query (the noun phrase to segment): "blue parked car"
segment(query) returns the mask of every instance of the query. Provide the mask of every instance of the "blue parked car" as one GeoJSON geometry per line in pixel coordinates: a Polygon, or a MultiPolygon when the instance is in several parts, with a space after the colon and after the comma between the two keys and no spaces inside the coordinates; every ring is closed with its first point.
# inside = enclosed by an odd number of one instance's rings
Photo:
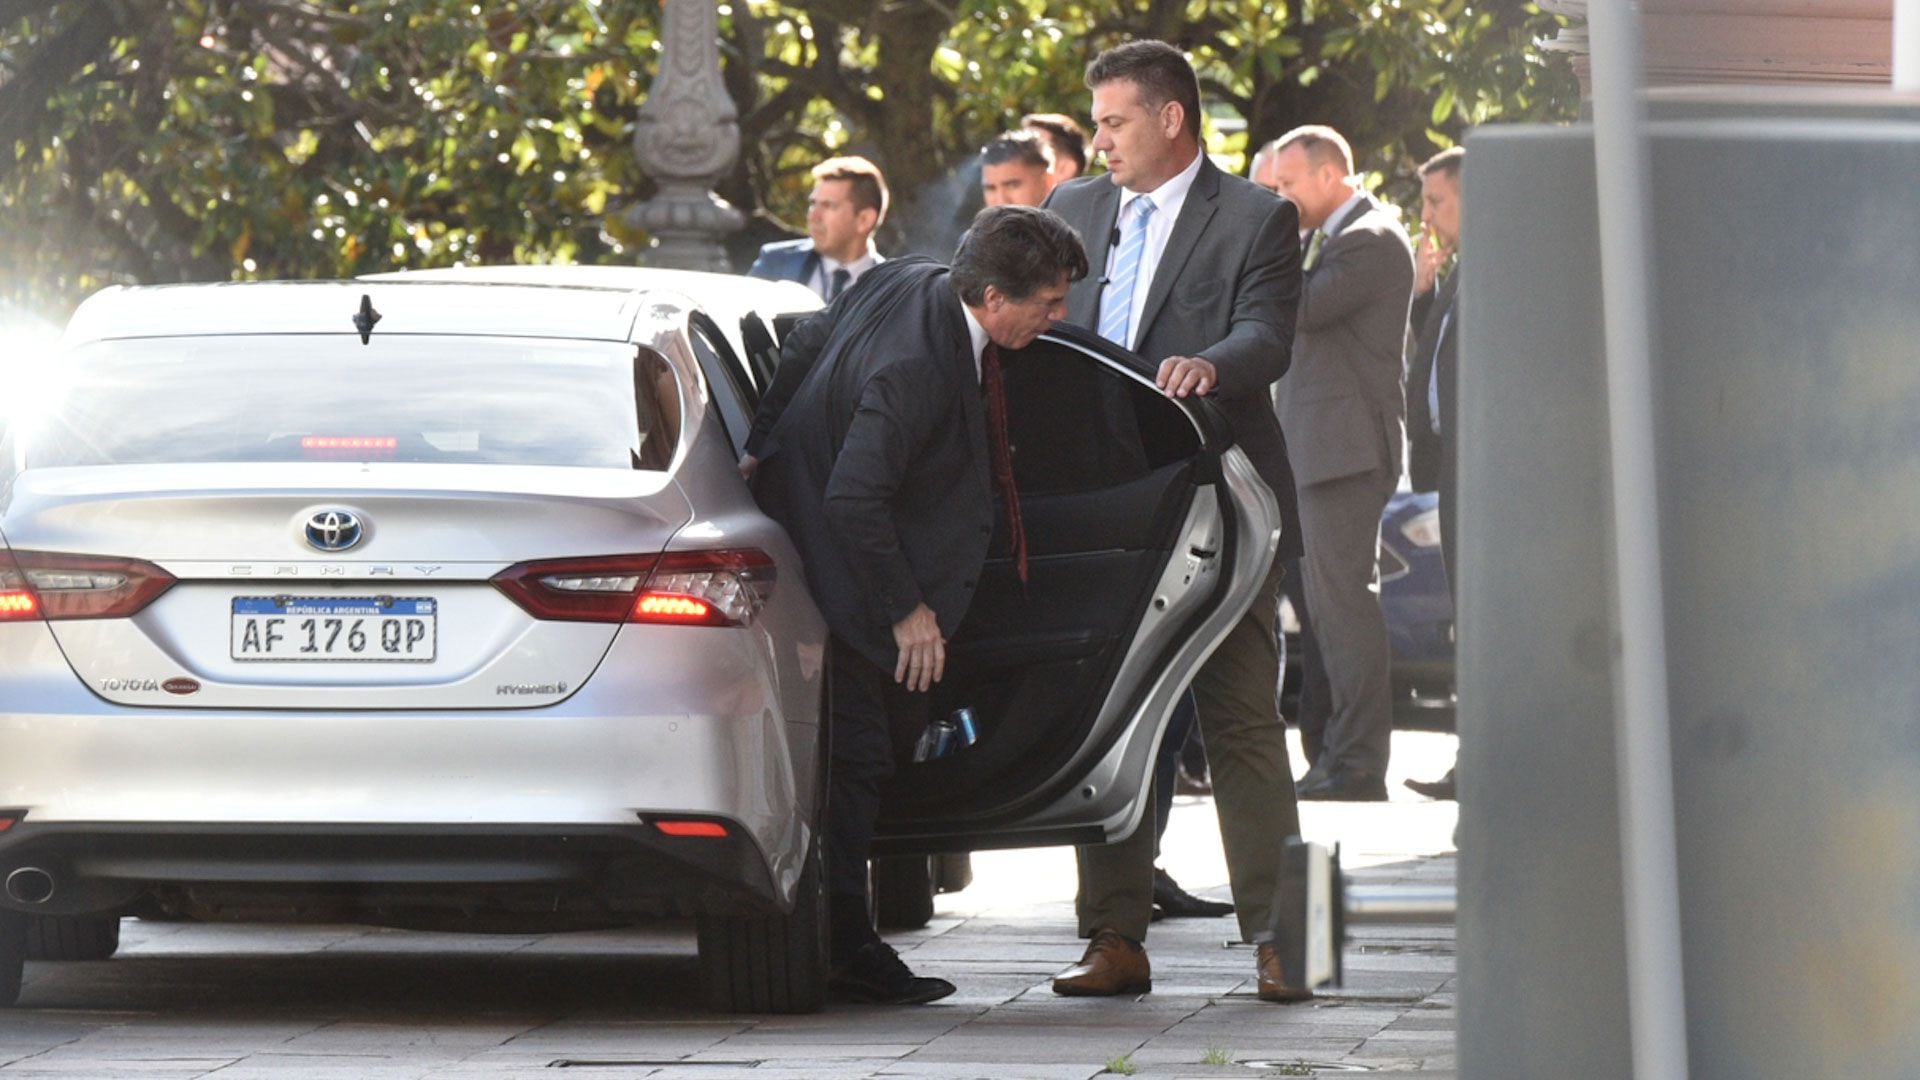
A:
{"type": "MultiPolygon", "coordinates": [[[[1452,602],[1444,569],[1436,494],[1401,490],[1392,495],[1382,516],[1380,561],[1381,603],[1392,647],[1396,727],[1452,727],[1455,659],[1452,602]]],[[[1295,715],[1300,678],[1299,624],[1290,599],[1283,599],[1280,621],[1287,636],[1287,666],[1283,691],[1283,710],[1290,719],[1295,715]]],[[[1297,595],[1297,582],[1289,581],[1289,591],[1297,595]]]]}

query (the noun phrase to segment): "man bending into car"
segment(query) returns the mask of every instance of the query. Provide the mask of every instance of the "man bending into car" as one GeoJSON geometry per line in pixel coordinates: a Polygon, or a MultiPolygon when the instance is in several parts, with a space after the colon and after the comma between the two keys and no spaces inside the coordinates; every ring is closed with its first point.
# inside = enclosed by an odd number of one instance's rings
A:
{"type": "Polygon", "coordinates": [[[867,869],[882,783],[894,772],[892,729],[917,730],[931,716],[929,689],[945,675],[946,643],[966,613],[993,534],[996,493],[1004,504],[1016,569],[1026,579],[1026,549],[1007,440],[998,350],[1023,348],[1063,315],[1068,287],[1087,273],[1087,258],[1077,234],[1056,214],[1027,207],[1005,206],[983,210],[959,244],[951,269],[923,257],[888,261],[788,335],[777,377],[756,420],[744,463],[762,508],[788,530],[800,554],[813,597],[826,618],[832,640],[831,776],[826,831],[832,967],[828,989],[856,1001],[923,1004],[954,992],[947,980],[915,976],[875,931],[868,909],[867,869]]]}

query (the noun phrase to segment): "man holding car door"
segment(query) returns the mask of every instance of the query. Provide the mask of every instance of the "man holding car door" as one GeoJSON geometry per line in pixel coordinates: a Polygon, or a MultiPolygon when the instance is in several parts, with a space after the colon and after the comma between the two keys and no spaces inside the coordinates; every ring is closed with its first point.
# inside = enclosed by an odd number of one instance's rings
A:
{"type": "MultiPolygon", "coordinates": [[[[1184,56],[1166,43],[1140,40],[1106,51],[1090,64],[1085,79],[1093,93],[1094,149],[1105,156],[1108,174],[1064,183],[1047,200],[1082,236],[1102,277],[1077,284],[1068,298],[1069,319],[1159,364],[1157,383],[1168,397],[1214,395],[1242,448],[1280,502],[1283,527],[1278,559],[1300,555],[1298,521],[1285,440],[1271,406],[1270,387],[1288,368],[1300,282],[1299,218],[1293,204],[1213,166],[1202,151],[1198,80],[1184,56]]],[[[1259,996],[1274,1001],[1304,1001],[1311,992],[1286,985],[1270,940],[1272,903],[1286,838],[1300,832],[1288,752],[1277,700],[1281,664],[1277,626],[1280,572],[1277,560],[1255,602],[1196,675],[1192,686],[1214,776],[1214,794],[1241,936],[1255,943],[1259,996]]],[[[1119,995],[1150,990],[1151,974],[1143,943],[1153,908],[1153,829],[1141,828],[1120,843],[1079,848],[1078,932],[1091,940],[1082,961],[1054,979],[1053,989],[1065,995],[1119,995]]]]}

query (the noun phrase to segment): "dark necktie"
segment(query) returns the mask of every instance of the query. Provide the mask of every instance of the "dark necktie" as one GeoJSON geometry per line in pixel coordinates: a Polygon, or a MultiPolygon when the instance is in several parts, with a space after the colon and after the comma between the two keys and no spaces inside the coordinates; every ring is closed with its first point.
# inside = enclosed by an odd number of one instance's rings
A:
{"type": "Polygon", "coordinates": [[[829,303],[837,298],[849,283],[851,275],[849,269],[844,267],[836,269],[832,273],[827,299],[829,303]]]}
{"type": "Polygon", "coordinates": [[[991,464],[995,483],[1004,501],[1018,577],[1024,585],[1028,579],[1027,547],[1012,464],[1005,399],[998,346],[990,341],[983,351],[981,359],[981,375],[986,404],[991,464]]]}

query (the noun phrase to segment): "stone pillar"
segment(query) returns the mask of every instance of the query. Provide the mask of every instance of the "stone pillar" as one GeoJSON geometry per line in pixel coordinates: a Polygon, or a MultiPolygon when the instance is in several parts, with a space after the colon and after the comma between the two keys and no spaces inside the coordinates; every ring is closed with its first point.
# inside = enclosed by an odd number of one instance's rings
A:
{"type": "Polygon", "coordinates": [[[739,152],[737,113],[725,87],[719,65],[715,0],[663,0],[660,69],[639,112],[634,147],[641,169],[659,183],[656,196],[623,212],[628,223],[646,230],[655,245],[642,260],[653,266],[725,272],[731,270],[721,238],[744,227],[744,216],[711,190],[732,167],[739,152]]]}

